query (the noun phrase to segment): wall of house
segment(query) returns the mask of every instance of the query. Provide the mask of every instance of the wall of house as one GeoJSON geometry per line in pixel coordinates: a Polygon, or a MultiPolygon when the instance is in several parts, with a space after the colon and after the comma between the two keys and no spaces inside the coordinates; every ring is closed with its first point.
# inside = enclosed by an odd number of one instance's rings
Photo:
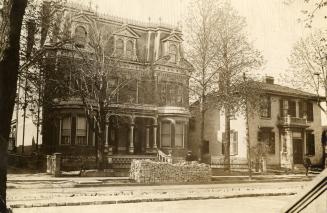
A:
{"type": "MultiPolygon", "coordinates": [[[[208,109],[205,115],[205,121],[204,140],[209,141],[209,152],[212,158],[223,157],[222,150],[222,134],[225,130],[225,120],[224,113],[218,110],[214,109],[208,109]]],[[[238,153],[230,158],[246,158],[246,129],[244,116],[240,115],[236,115],[235,119],[231,120],[231,130],[238,131],[238,153]]],[[[190,136],[189,141],[190,145],[189,148],[194,154],[198,155],[199,151],[200,141],[201,117],[198,109],[195,108],[193,111],[194,121],[190,128],[190,136]]]]}
{"type": "Polygon", "coordinates": [[[276,96],[271,96],[271,118],[261,118],[260,113],[261,112],[255,112],[253,116],[250,116],[249,121],[250,125],[249,130],[249,134],[251,142],[251,147],[255,146],[257,144],[258,140],[258,132],[260,128],[265,127],[271,127],[273,132],[275,133],[275,153],[273,154],[268,154],[267,159],[267,163],[271,165],[279,165],[280,163],[280,138],[279,140],[280,131],[277,125],[278,121],[279,109],[279,103],[280,97],[276,96]]]}
{"type": "MultiPolygon", "coordinates": [[[[209,153],[212,155],[216,155],[220,152],[219,149],[220,148],[217,139],[217,132],[219,129],[220,118],[220,114],[218,110],[212,109],[208,109],[205,115],[205,117],[204,140],[208,140],[209,142],[209,153]]],[[[189,137],[189,150],[191,150],[193,154],[194,155],[199,156],[200,151],[201,139],[201,116],[198,105],[193,105],[192,109],[193,115],[192,113],[193,117],[190,122],[189,137]]]]}
{"type": "Polygon", "coordinates": [[[313,164],[317,164],[320,163],[323,151],[321,143],[322,127],[322,125],[321,110],[317,104],[315,102],[313,106],[314,121],[310,123],[310,125],[308,128],[308,129],[313,130],[313,134],[315,135],[315,155],[310,157],[310,159],[313,164]]]}

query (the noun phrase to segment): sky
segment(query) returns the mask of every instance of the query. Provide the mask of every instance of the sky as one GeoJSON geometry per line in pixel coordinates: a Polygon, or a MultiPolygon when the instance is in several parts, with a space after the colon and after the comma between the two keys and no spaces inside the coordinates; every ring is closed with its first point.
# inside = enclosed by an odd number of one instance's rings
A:
{"type": "MultiPolygon", "coordinates": [[[[257,72],[262,76],[269,75],[274,76],[277,82],[282,83],[282,77],[288,68],[288,58],[294,43],[310,31],[304,28],[304,23],[297,20],[304,17],[300,10],[310,9],[310,5],[305,4],[303,0],[231,0],[232,5],[238,11],[240,15],[245,17],[247,21],[247,31],[249,36],[249,40],[253,42],[254,46],[261,51],[265,59],[265,65],[257,72]]],[[[87,5],[91,4],[94,8],[97,6],[99,12],[102,12],[117,16],[148,22],[150,16],[151,22],[159,22],[159,19],[165,23],[177,25],[178,21],[182,23],[187,11],[187,6],[190,0],[83,0],[78,1],[87,5]]],[[[314,22],[317,27],[327,26],[326,20],[323,22],[314,22]]]]}

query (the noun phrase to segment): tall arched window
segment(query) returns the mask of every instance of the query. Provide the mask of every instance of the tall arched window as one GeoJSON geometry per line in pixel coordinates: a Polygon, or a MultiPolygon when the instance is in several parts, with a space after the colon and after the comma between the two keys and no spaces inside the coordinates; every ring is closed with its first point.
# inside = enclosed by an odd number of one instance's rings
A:
{"type": "Polygon", "coordinates": [[[133,56],[133,42],[132,41],[128,41],[126,45],[126,55],[129,59],[130,58],[133,56]]]}
{"type": "Polygon", "coordinates": [[[87,33],[85,28],[81,26],[77,26],[75,29],[75,42],[76,46],[81,48],[85,47],[86,41],[86,39],[87,33]]]}
{"type": "Polygon", "coordinates": [[[124,43],[122,39],[118,39],[116,42],[116,53],[118,56],[122,56],[124,53],[124,43]]]}
{"type": "Polygon", "coordinates": [[[176,63],[177,61],[177,49],[176,45],[172,44],[169,46],[169,53],[171,62],[176,63]]]}

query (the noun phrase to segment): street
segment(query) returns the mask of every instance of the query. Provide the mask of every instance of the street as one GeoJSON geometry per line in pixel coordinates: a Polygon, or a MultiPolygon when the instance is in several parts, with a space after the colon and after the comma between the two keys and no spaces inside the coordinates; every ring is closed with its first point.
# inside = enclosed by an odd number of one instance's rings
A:
{"type": "Polygon", "coordinates": [[[100,205],[76,206],[49,207],[31,208],[22,208],[14,209],[13,213],[67,213],[65,212],[74,213],[105,212],[135,213],[175,213],[175,212],[182,213],[204,213],[202,212],[211,213],[223,212],[226,213],[251,213],[255,212],[276,213],[288,202],[295,196],[270,196],[268,197],[252,197],[238,198],[222,199],[200,200],[177,201],[165,202],[137,203],[118,204],[100,205]]]}

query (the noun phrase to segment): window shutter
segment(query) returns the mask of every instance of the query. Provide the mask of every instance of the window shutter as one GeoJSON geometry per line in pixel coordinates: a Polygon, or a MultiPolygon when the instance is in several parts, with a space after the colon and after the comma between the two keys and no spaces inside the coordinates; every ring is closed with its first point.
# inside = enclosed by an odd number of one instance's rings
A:
{"type": "Polygon", "coordinates": [[[270,139],[269,143],[270,141],[269,146],[269,153],[274,154],[275,154],[275,133],[274,132],[270,132],[270,139]]]}
{"type": "Polygon", "coordinates": [[[260,142],[262,141],[262,133],[263,132],[259,131],[257,137],[257,141],[260,142]]]}
{"type": "Polygon", "coordinates": [[[268,104],[267,102],[268,106],[267,105],[268,108],[268,117],[271,118],[271,98],[272,97],[268,96],[268,104]]]}
{"type": "Polygon", "coordinates": [[[225,145],[226,141],[225,132],[223,132],[222,135],[222,153],[224,156],[225,152],[225,145]]]}
{"type": "Polygon", "coordinates": [[[284,115],[283,108],[284,108],[283,104],[283,100],[281,98],[280,103],[280,116],[283,117],[284,117],[284,115]]]}
{"type": "Polygon", "coordinates": [[[303,118],[303,113],[304,115],[303,110],[303,102],[301,101],[297,104],[299,104],[299,117],[302,118],[303,118]]]}
{"type": "Polygon", "coordinates": [[[234,135],[233,139],[234,155],[237,155],[238,153],[238,132],[236,131],[234,131],[233,137],[234,135]]]}
{"type": "Polygon", "coordinates": [[[307,120],[309,121],[313,121],[314,117],[313,119],[313,104],[311,102],[307,102],[307,120]]]}

